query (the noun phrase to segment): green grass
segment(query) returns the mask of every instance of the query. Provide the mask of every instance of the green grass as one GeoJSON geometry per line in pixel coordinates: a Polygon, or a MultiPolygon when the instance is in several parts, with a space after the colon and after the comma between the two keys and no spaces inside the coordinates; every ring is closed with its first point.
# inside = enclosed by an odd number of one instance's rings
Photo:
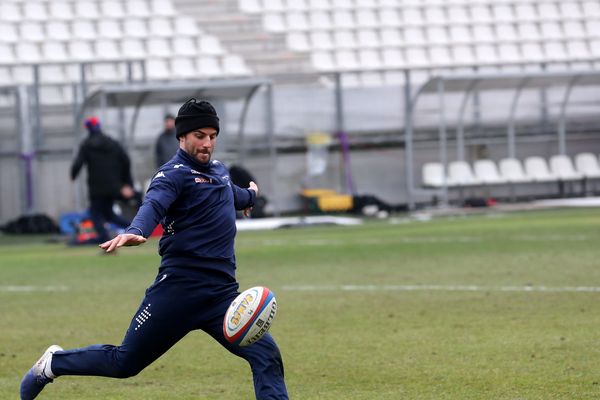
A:
{"type": "MultiPolygon", "coordinates": [[[[600,209],[582,209],[438,219],[429,222],[367,223],[358,227],[319,227],[260,232],[241,232],[237,239],[238,277],[242,288],[258,285],[268,285],[276,294],[280,308],[272,331],[284,355],[288,389],[292,399],[592,399],[600,398],[600,292],[575,292],[569,287],[600,287],[600,209]],[[502,287],[535,288],[543,286],[567,291],[502,291],[502,287]],[[459,290],[466,285],[472,285],[478,290],[459,290]]],[[[139,248],[124,249],[116,256],[99,256],[95,247],[69,248],[62,245],[0,237],[0,283],[0,399],[17,398],[19,379],[50,343],[72,348],[97,343],[119,343],[147,287],[154,278],[159,261],[154,240],[139,248]],[[63,291],[8,292],[7,286],[64,287],[63,291]]],[[[40,399],[253,399],[251,375],[246,362],[227,353],[202,332],[193,332],[138,376],[124,380],[89,377],[62,377],[44,391],[40,399]]]]}

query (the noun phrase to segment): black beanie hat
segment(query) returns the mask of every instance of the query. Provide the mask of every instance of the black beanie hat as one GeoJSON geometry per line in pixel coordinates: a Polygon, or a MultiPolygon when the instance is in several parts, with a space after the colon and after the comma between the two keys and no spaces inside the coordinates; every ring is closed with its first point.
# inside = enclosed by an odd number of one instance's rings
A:
{"type": "Polygon", "coordinates": [[[183,104],[179,110],[175,121],[176,137],[178,138],[189,132],[199,129],[209,127],[216,129],[218,135],[220,129],[219,126],[219,119],[213,106],[208,101],[199,101],[194,98],[192,98],[183,104]]]}

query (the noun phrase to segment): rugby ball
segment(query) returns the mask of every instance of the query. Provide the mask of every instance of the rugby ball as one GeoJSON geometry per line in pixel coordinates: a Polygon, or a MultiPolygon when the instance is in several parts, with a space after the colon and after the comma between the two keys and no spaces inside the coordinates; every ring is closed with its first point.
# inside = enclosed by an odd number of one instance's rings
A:
{"type": "Polygon", "coordinates": [[[273,322],[277,309],[276,299],[272,291],[265,287],[257,286],[244,291],[235,298],[229,307],[225,315],[223,323],[223,331],[225,339],[230,343],[241,346],[247,346],[259,340],[269,329],[273,322]]]}

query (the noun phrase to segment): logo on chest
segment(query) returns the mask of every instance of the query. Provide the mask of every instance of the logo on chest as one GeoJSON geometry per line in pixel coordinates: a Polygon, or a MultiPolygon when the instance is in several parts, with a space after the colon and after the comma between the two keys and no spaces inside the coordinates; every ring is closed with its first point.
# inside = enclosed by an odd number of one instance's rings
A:
{"type": "Polygon", "coordinates": [[[194,179],[196,183],[205,183],[212,184],[212,180],[211,178],[199,177],[195,177],[195,179],[194,179]]]}

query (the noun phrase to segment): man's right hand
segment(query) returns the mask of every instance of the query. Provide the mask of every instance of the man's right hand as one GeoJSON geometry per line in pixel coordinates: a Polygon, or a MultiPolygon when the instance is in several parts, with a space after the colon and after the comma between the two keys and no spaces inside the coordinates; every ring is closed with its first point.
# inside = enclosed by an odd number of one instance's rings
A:
{"type": "Polygon", "coordinates": [[[137,246],[146,242],[147,240],[146,238],[140,235],[130,234],[120,234],[114,238],[99,245],[103,249],[108,253],[109,253],[120,247],[127,246],[137,246]]]}

